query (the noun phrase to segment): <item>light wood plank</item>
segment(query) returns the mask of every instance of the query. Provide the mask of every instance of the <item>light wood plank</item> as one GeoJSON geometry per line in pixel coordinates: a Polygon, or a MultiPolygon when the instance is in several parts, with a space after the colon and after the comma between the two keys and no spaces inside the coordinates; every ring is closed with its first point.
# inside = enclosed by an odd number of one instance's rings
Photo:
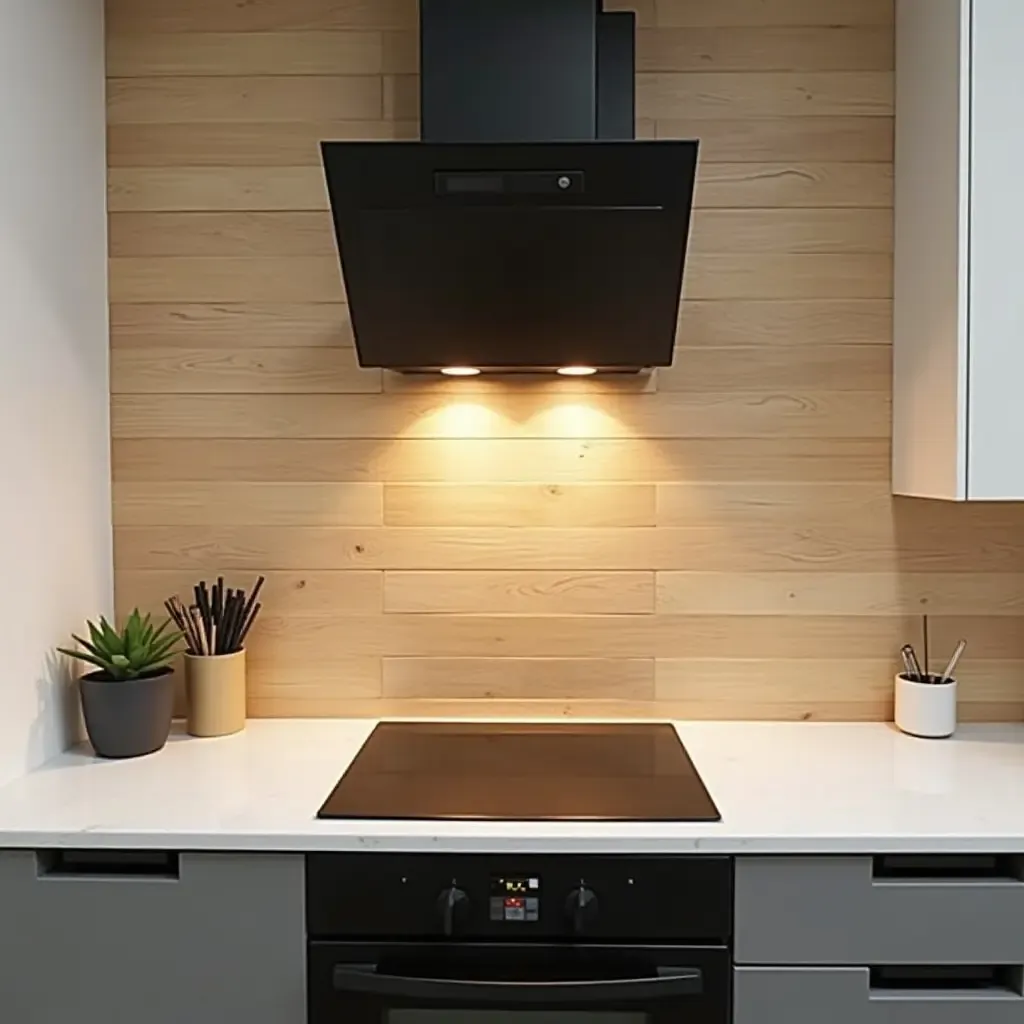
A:
{"type": "Polygon", "coordinates": [[[384,658],[382,696],[396,699],[543,700],[579,699],[596,700],[652,700],[655,688],[653,659],[598,659],[452,658],[442,659],[384,658]]]}
{"type": "Polygon", "coordinates": [[[212,351],[201,349],[125,348],[113,350],[111,362],[111,394],[315,394],[369,394],[382,392],[381,371],[360,368],[351,349],[259,349],[250,353],[241,349],[212,351]]]}
{"type": "Polygon", "coordinates": [[[110,311],[112,348],[185,347],[201,345],[206,350],[252,349],[297,347],[353,348],[354,340],[347,304],[333,303],[255,303],[179,304],[112,304],[110,311]]]}
{"type": "Polygon", "coordinates": [[[371,440],[304,440],[162,439],[149,437],[140,439],[115,439],[113,443],[114,480],[135,481],[377,481],[404,483],[534,483],[542,473],[545,480],[566,483],[651,482],[675,480],[769,482],[890,482],[889,439],[774,439],[770,438],[662,439],[655,445],[637,438],[576,440],[400,439],[384,444],[371,440]]]}
{"type": "Polygon", "coordinates": [[[386,401],[366,395],[113,395],[112,428],[114,438],[223,438],[250,439],[435,438],[439,439],[498,438],[762,438],[888,438],[891,402],[887,393],[822,391],[811,393],[660,393],[656,395],[603,395],[600,404],[565,401],[556,394],[492,396],[485,402],[453,403],[444,396],[413,394],[389,395],[386,401]]]}
{"type": "Polygon", "coordinates": [[[637,69],[642,72],[719,72],[784,71],[788,72],[891,71],[894,66],[894,38],[891,26],[784,25],[749,27],[701,27],[642,29],[637,33],[637,69]]]}
{"type": "MultiPolygon", "coordinates": [[[[374,571],[269,571],[264,574],[266,581],[259,598],[266,614],[282,617],[321,617],[329,619],[347,615],[371,615],[383,609],[383,573],[374,571]]],[[[119,569],[115,576],[115,596],[118,616],[122,616],[135,607],[159,613],[166,599],[175,593],[185,598],[200,579],[190,567],[169,570],[119,569]]],[[[214,567],[209,574],[209,580],[223,575],[227,586],[245,588],[250,594],[256,581],[251,575],[230,572],[222,567],[214,567]]],[[[305,661],[290,668],[291,672],[303,672],[312,666],[305,661]]],[[[345,651],[334,651],[334,656],[343,660],[345,651]]]]}
{"type": "MultiPolygon", "coordinates": [[[[579,658],[600,650],[602,658],[680,658],[715,659],[728,650],[734,657],[756,659],[821,659],[824,650],[839,664],[849,659],[889,660],[912,628],[912,622],[892,617],[842,619],[834,617],[790,618],[619,616],[413,615],[393,614],[370,616],[344,616],[336,618],[262,618],[255,650],[272,649],[276,656],[318,660],[343,652],[344,656],[448,658],[474,657],[579,658]]],[[[891,693],[892,674],[887,677],[891,693]]]]}
{"type": "MultiPolygon", "coordinates": [[[[106,57],[108,76],[115,79],[196,76],[230,76],[337,75],[341,68],[347,75],[379,75],[385,71],[385,36],[380,31],[244,32],[231,31],[218,33],[108,35],[106,57]]],[[[857,41],[851,38],[843,49],[854,53],[858,51],[857,41]]]]}
{"type": "Polygon", "coordinates": [[[823,345],[812,349],[799,349],[800,359],[794,359],[794,350],[776,346],[769,347],[701,348],[680,352],[673,367],[658,372],[657,390],[667,392],[725,391],[730,388],[738,392],[794,388],[802,390],[832,389],[842,391],[881,392],[891,388],[891,352],[887,346],[823,345]]]}
{"type": "Polygon", "coordinates": [[[109,168],[263,167],[321,168],[320,142],[326,140],[361,140],[378,141],[392,139],[414,140],[420,136],[418,123],[367,120],[347,121],[335,119],[322,122],[315,121],[202,124],[116,124],[108,126],[107,159],[109,168]]]}
{"type": "MultiPolygon", "coordinates": [[[[112,214],[109,219],[110,256],[117,257],[229,257],[336,256],[337,244],[328,211],[295,212],[162,213],[126,212],[112,214]]],[[[698,210],[691,226],[690,255],[736,253],[892,254],[892,213],[884,209],[843,209],[723,210],[698,210]]]]}
{"type": "MultiPolygon", "coordinates": [[[[123,167],[115,166],[108,172],[110,211],[316,211],[329,209],[319,159],[312,166],[292,167],[123,167]]],[[[893,192],[891,163],[700,163],[695,201],[697,208],[828,207],[891,208],[893,192]]]]}
{"type": "Polygon", "coordinates": [[[893,500],[888,487],[881,484],[727,483],[703,484],[699,482],[663,483],[657,486],[657,526],[712,526],[739,527],[767,523],[781,525],[800,523],[809,526],[855,520],[872,523],[891,530],[893,500]]]}
{"type": "MultiPolygon", "coordinates": [[[[859,659],[829,660],[696,659],[688,660],[661,659],[657,663],[657,700],[694,706],[692,717],[719,718],[749,704],[779,705],[779,717],[817,720],[832,703],[848,706],[863,702],[866,718],[892,718],[892,677],[898,668],[893,661],[859,659]]],[[[958,696],[962,705],[980,704],[1010,706],[1021,703],[1019,684],[1024,663],[1017,661],[976,662],[972,671],[964,674],[958,696]]]]}
{"type": "Polygon", "coordinates": [[[107,116],[109,124],[244,123],[265,123],[331,119],[376,121],[385,117],[383,103],[382,78],[378,75],[295,76],[219,78],[215,77],[122,79],[107,79],[107,116]]]}
{"type": "Polygon", "coordinates": [[[891,254],[893,250],[893,220],[891,212],[885,209],[789,209],[773,210],[753,209],[733,210],[718,209],[697,211],[691,226],[690,252],[699,255],[714,253],[804,253],[827,254],[851,253],[864,254],[891,254]]]}
{"type": "Polygon", "coordinates": [[[408,572],[392,571],[385,574],[384,611],[391,613],[493,614],[498,613],[534,614],[645,614],[654,611],[654,574],[639,572],[566,574],[554,572],[408,572]]]}
{"type": "Polygon", "coordinates": [[[722,526],[554,529],[550,528],[409,528],[121,527],[115,534],[118,564],[165,570],[186,563],[202,569],[214,563],[242,570],[309,568],[453,571],[458,570],[632,571],[679,570],[714,572],[820,571],[825,572],[945,572],[1018,573],[1024,571],[1024,546],[1020,525],[971,531],[920,526],[913,540],[896,539],[891,523],[884,521],[853,521],[789,524],[762,522],[741,528],[722,526]]]}
{"type": "Polygon", "coordinates": [[[206,482],[196,481],[186,488],[175,482],[119,483],[114,484],[114,525],[167,526],[214,525],[226,522],[255,526],[370,526],[383,524],[383,485],[372,483],[296,483],[206,482]]]}
{"type": "Polygon", "coordinates": [[[894,149],[894,121],[878,117],[767,118],[750,120],[694,120],[668,116],[655,121],[655,136],[662,139],[699,138],[701,145],[701,160],[707,163],[731,162],[736,163],[791,162],[796,164],[826,162],[892,162],[894,149]]]}
{"type": "Polygon", "coordinates": [[[131,211],[326,210],[328,206],[322,168],[316,165],[299,167],[248,168],[194,167],[168,168],[111,168],[108,172],[108,207],[111,212],[131,211]]]}
{"type": "Polygon", "coordinates": [[[109,218],[109,246],[111,257],[247,257],[336,256],[337,248],[332,222],[327,211],[317,212],[154,213],[113,213],[109,218]]]}
{"type": "MultiPolygon", "coordinates": [[[[637,75],[637,113],[646,118],[679,118],[696,121],[719,118],[746,119],[801,116],[810,117],[893,116],[893,74],[889,72],[829,72],[691,73],[663,72],[643,72],[637,75]]],[[[411,117],[404,107],[395,111],[397,117],[411,117]]]]}
{"type": "Polygon", "coordinates": [[[734,573],[658,573],[657,611],[665,614],[870,616],[924,614],[947,616],[979,615],[1016,617],[1024,613],[1024,576],[1013,573],[857,573],[810,572],[734,573]]]}
{"type": "Polygon", "coordinates": [[[494,485],[445,484],[441,485],[387,485],[384,494],[384,522],[391,526],[654,526],[656,514],[656,494],[654,486],[639,484],[600,484],[566,485],[562,484],[494,485]]]}
{"type": "Polygon", "coordinates": [[[762,26],[785,25],[810,26],[855,26],[868,25],[891,26],[894,18],[893,0],[772,0],[768,2],[749,0],[717,0],[712,5],[700,0],[656,0],[657,25],[666,27],[735,26],[762,26]]]}
{"type": "Polygon", "coordinates": [[[417,24],[417,0],[286,0],[251,0],[241,5],[235,0],[107,0],[106,9],[107,33],[112,36],[137,33],[192,32],[269,32],[289,30],[410,29],[417,24]]]}
{"type": "Polygon", "coordinates": [[[756,164],[701,163],[699,167],[695,204],[702,208],[791,207],[822,207],[891,208],[893,200],[892,165],[884,163],[756,164]]]}
{"type": "Polygon", "coordinates": [[[887,255],[820,255],[777,253],[772,255],[694,254],[688,258],[685,272],[684,295],[696,299],[720,300],[834,298],[890,298],[893,290],[892,258],[887,255]]]}
{"type": "Polygon", "coordinates": [[[656,668],[656,694],[658,700],[683,705],[691,718],[725,718],[741,707],[755,705],[759,707],[759,717],[804,720],[821,720],[823,711],[836,704],[845,707],[864,705],[863,718],[890,717],[893,697],[893,676],[898,669],[895,658],[793,659],[731,658],[659,659],[656,668]]]}
{"type": "Polygon", "coordinates": [[[257,644],[248,651],[247,666],[247,712],[249,717],[319,717],[325,709],[341,700],[370,700],[379,698],[382,692],[380,658],[357,658],[335,655],[324,660],[284,661],[263,650],[257,644]]]}
{"type": "Polygon", "coordinates": [[[690,355],[680,350],[695,347],[786,346],[794,363],[802,362],[803,354],[791,350],[790,346],[809,346],[849,344],[890,346],[892,339],[892,303],[884,300],[837,300],[833,299],[786,301],[703,301],[686,299],[681,309],[677,343],[676,359],[682,364],[690,355]]]}
{"type": "Polygon", "coordinates": [[[195,256],[191,257],[131,257],[110,259],[110,301],[118,303],[152,302],[167,303],[220,303],[265,301],[287,303],[313,302],[322,303],[341,303],[346,299],[339,261],[329,257],[229,258],[195,256]]]}

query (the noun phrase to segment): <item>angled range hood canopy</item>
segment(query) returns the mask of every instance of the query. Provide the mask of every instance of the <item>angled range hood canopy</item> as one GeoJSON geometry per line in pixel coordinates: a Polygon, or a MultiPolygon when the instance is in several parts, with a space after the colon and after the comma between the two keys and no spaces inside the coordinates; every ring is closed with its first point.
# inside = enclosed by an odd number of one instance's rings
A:
{"type": "Polygon", "coordinates": [[[421,0],[422,142],[324,142],[324,164],[359,358],[362,365],[417,372],[465,365],[485,370],[532,371],[581,364],[624,372],[671,364],[696,169],[697,142],[634,140],[634,19],[631,13],[601,11],[600,0],[421,0]]]}

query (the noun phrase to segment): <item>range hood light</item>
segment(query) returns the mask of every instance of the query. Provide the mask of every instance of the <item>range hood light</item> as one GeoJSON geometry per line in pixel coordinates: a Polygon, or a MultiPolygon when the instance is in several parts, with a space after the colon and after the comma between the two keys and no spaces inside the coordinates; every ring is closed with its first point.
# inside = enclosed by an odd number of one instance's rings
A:
{"type": "Polygon", "coordinates": [[[557,371],[558,375],[573,377],[581,377],[590,376],[596,374],[597,370],[592,367],[579,365],[560,367],[557,371]]]}
{"type": "Polygon", "coordinates": [[[440,371],[443,375],[455,377],[469,377],[478,375],[481,373],[480,369],[466,366],[452,366],[444,368],[440,371]]]}

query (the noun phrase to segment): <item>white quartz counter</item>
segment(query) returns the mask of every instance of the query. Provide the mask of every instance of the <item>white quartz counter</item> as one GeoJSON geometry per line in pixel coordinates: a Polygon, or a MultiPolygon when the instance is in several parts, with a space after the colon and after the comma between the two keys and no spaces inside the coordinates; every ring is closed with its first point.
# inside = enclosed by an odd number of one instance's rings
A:
{"type": "Polygon", "coordinates": [[[266,720],[250,722],[245,733],[223,739],[199,740],[176,734],[160,754],[129,761],[99,761],[84,751],[69,752],[0,790],[0,848],[52,846],[285,851],[346,850],[409,851],[820,853],[955,852],[1024,852],[1024,726],[963,726],[952,741],[925,741],[902,736],[887,724],[678,723],[676,727],[723,817],[719,824],[318,821],[316,812],[375,724],[366,720],[266,720]]]}

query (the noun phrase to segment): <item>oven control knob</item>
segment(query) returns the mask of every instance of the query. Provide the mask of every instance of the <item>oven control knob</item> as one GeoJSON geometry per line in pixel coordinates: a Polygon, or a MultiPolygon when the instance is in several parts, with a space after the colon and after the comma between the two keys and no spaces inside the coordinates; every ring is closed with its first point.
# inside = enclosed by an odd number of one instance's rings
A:
{"type": "Polygon", "coordinates": [[[565,909],[566,915],[572,927],[574,934],[579,935],[585,933],[596,921],[598,916],[599,904],[596,894],[581,881],[579,887],[573,890],[566,899],[565,909]]]}
{"type": "Polygon", "coordinates": [[[437,898],[436,904],[443,934],[448,937],[453,936],[469,917],[470,905],[469,896],[459,887],[454,879],[451,885],[442,891],[437,898]]]}

